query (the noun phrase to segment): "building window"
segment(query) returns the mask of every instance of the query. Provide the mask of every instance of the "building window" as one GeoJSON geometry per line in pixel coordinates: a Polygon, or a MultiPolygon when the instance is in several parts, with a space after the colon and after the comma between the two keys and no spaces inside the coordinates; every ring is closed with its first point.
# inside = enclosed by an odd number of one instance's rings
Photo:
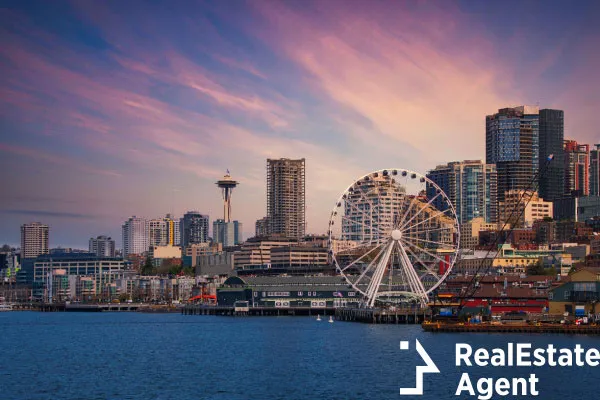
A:
{"type": "Polygon", "coordinates": [[[564,298],[565,300],[569,300],[570,298],[570,291],[565,291],[564,294],[564,298]]]}
{"type": "Polygon", "coordinates": [[[298,291],[298,296],[303,296],[303,292],[302,291],[298,291]]]}

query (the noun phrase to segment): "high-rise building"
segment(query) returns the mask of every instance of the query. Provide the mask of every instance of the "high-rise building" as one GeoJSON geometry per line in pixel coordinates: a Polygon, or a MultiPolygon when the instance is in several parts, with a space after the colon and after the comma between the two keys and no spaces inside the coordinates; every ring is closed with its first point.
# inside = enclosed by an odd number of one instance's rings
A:
{"type": "Polygon", "coordinates": [[[182,247],[186,247],[193,244],[205,243],[209,241],[209,217],[196,211],[190,211],[185,214],[181,220],[182,242],[182,247]]]}
{"type": "Polygon", "coordinates": [[[149,221],[149,246],[168,246],[168,234],[167,223],[164,219],[160,218],[161,219],[153,219],[149,221]]]}
{"type": "Polygon", "coordinates": [[[96,238],[89,238],[89,252],[99,257],[115,257],[115,241],[111,237],[105,236],[99,236],[96,238]]]}
{"type": "Polygon", "coordinates": [[[133,216],[126,221],[122,226],[123,242],[123,256],[134,255],[140,255],[149,251],[149,224],[146,219],[133,216]]]}
{"type": "Polygon", "coordinates": [[[589,177],[590,157],[589,144],[581,145],[573,140],[564,140],[564,169],[565,173],[564,178],[564,194],[567,196],[578,197],[590,195],[589,184],[590,180],[589,177]]]}
{"type": "Polygon", "coordinates": [[[541,109],[539,116],[539,158],[540,162],[539,189],[539,194],[542,199],[549,201],[553,201],[562,198],[564,191],[564,181],[565,169],[563,158],[564,124],[564,114],[563,110],[541,109]],[[546,170],[541,170],[551,155],[553,159],[550,161],[546,170]]]}
{"type": "Polygon", "coordinates": [[[306,225],[305,212],[305,159],[294,160],[284,158],[280,159],[267,159],[267,203],[268,235],[275,235],[287,238],[302,238],[305,234],[306,225]]]}
{"type": "Polygon", "coordinates": [[[21,225],[21,258],[35,258],[40,255],[49,253],[49,226],[38,222],[21,225]]]}
{"type": "Polygon", "coordinates": [[[229,247],[237,245],[242,243],[241,230],[242,232],[242,224],[237,221],[226,222],[222,219],[218,219],[213,222],[213,241],[217,243],[222,243],[224,247],[229,247]]]}
{"type": "Polygon", "coordinates": [[[514,190],[529,190],[538,183],[533,180],[539,168],[539,108],[535,106],[521,106],[517,107],[501,109],[495,114],[486,116],[486,164],[496,164],[498,178],[498,201],[504,201],[506,191],[514,190]]]}
{"type": "Polygon", "coordinates": [[[590,151],[590,158],[589,181],[590,196],[600,196],[600,143],[595,145],[596,148],[590,151]]]}
{"type": "MultiPolygon", "coordinates": [[[[492,223],[497,221],[497,174],[495,164],[485,164],[479,160],[467,160],[460,162],[451,162],[446,165],[440,165],[427,173],[427,177],[437,184],[446,194],[454,206],[460,224],[465,223],[475,218],[483,218],[485,222],[492,223]]],[[[433,205],[444,212],[448,204],[440,198],[436,199],[436,189],[433,185],[427,184],[427,199],[435,199],[433,205]]]]}
{"type": "Polygon", "coordinates": [[[149,238],[150,246],[178,246],[181,240],[180,227],[180,222],[172,217],[170,213],[163,218],[149,220],[149,238]]]}

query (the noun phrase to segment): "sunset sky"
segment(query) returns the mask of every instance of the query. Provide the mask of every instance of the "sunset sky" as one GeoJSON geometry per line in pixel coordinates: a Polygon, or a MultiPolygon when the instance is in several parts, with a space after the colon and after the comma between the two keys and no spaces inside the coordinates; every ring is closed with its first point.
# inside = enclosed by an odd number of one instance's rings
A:
{"type": "Polygon", "coordinates": [[[233,195],[233,217],[244,224],[245,238],[254,233],[254,221],[266,214],[265,158],[306,158],[308,233],[323,233],[336,198],[355,178],[374,169],[398,167],[423,173],[441,163],[465,159],[484,159],[485,116],[503,107],[530,104],[565,110],[565,136],[589,144],[600,143],[600,128],[595,115],[600,111],[600,2],[506,1],[247,1],[224,0],[207,2],[177,1],[50,1],[0,1],[0,166],[4,175],[0,191],[0,243],[19,244],[19,225],[36,220],[51,225],[50,246],[86,247],[89,236],[112,234],[120,247],[122,222],[131,215],[158,217],[170,212],[179,217],[188,209],[210,214],[211,221],[222,216],[221,196],[214,183],[228,170],[241,183],[233,195]]]}

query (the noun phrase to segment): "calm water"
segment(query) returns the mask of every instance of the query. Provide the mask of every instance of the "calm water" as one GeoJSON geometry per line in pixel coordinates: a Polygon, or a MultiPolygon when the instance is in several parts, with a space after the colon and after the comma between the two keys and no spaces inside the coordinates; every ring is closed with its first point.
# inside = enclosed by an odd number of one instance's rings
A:
{"type": "Polygon", "coordinates": [[[548,368],[531,371],[526,368],[472,368],[460,370],[454,366],[454,346],[457,341],[468,342],[474,346],[492,348],[506,345],[509,341],[530,342],[539,347],[551,343],[561,347],[571,347],[576,343],[589,347],[600,347],[600,338],[579,336],[539,336],[471,334],[426,334],[417,326],[377,326],[338,322],[331,324],[306,317],[253,317],[241,318],[202,316],[160,315],[132,313],[56,313],[10,312],[0,314],[0,337],[3,347],[0,353],[0,399],[244,399],[400,399],[399,388],[413,386],[417,357],[414,347],[414,337],[419,339],[443,373],[426,375],[424,399],[453,399],[462,372],[471,372],[472,377],[523,376],[535,371],[539,378],[540,399],[598,398],[596,386],[600,368],[548,368]],[[411,350],[399,351],[399,340],[411,340],[411,350]]]}

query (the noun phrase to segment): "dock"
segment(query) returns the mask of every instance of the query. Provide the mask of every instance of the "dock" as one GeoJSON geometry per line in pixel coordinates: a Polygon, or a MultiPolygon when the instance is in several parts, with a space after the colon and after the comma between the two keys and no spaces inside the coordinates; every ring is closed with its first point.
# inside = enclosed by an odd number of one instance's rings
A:
{"type": "Polygon", "coordinates": [[[315,316],[319,315],[324,316],[335,315],[335,308],[331,307],[318,308],[310,307],[267,307],[263,306],[253,307],[238,308],[231,306],[192,305],[186,305],[180,309],[183,315],[206,315],[229,316],[315,316]]]}
{"type": "Polygon", "coordinates": [[[424,322],[430,314],[429,309],[421,308],[400,308],[392,310],[388,309],[366,308],[337,308],[335,311],[335,319],[341,321],[356,322],[378,324],[420,324],[424,322]]]}
{"type": "Polygon", "coordinates": [[[559,324],[548,324],[544,323],[538,324],[519,323],[517,324],[498,324],[486,323],[474,324],[444,323],[426,322],[422,324],[423,331],[437,333],[541,333],[546,334],[550,333],[557,334],[600,334],[600,325],[590,324],[591,325],[559,324]]]}

